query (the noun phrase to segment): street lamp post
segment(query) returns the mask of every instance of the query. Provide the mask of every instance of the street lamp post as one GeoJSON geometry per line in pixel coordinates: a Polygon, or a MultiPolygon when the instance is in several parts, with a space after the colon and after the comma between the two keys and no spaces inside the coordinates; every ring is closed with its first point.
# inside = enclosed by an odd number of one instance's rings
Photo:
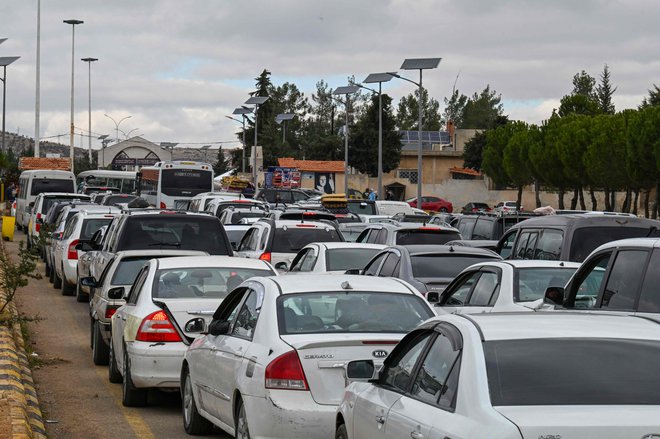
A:
{"type": "Polygon", "coordinates": [[[134,128],[127,133],[122,130],[118,130],[125,136],[126,141],[128,139],[132,132],[140,130],[138,129],[140,128],[134,128]]]}
{"type": "Polygon", "coordinates": [[[71,94],[70,101],[71,99],[70,112],[70,151],[71,167],[71,171],[74,172],[74,75],[75,67],[74,63],[75,59],[75,26],[84,23],[84,21],[75,19],[71,19],[67,20],[63,20],[64,23],[72,25],[72,58],[71,81],[71,94]]]}
{"type": "Polygon", "coordinates": [[[247,105],[254,105],[255,107],[254,114],[255,118],[254,119],[254,139],[253,164],[253,183],[256,191],[258,185],[257,174],[257,152],[258,130],[258,110],[259,106],[266,102],[270,98],[259,96],[253,96],[244,103],[247,105]]]}
{"type": "Polygon", "coordinates": [[[34,153],[34,157],[39,157],[40,155],[39,147],[40,131],[40,40],[41,30],[40,22],[41,0],[37,0],[37,30],[36,53],[36,57],[35,104],[35,120],[34,153]]]}
{"type": "Polygon", "coordinates": [[[242,106],[234,110],[232,114],[237,115],[242,115],[241,121],[238,120],[229,116],[225,116],[232,120],[242,123],[242,142],[243,146],[242,157],[242,173],[245,173],[246,165],[246,140],[245,123],[246,119],[249,120],[248,116],[246,115],[252,113],[252,109],[242,106]]]}
{"type": "Polygon", "coordinates": [[[282,142],[285,143],[286,141],[286,125],[287,121],[292,120],[296,115],[293,113],[283,113],[277,115],[275,120],[277,124],[283,124],[283,138],[282,142]]]}
{"type": "Polygon", "coordinates": [[[116,129],[116,143],[119,143],[119,126],[123,121],[128,119],[132,117],[131,115],[125,117],[119,120],[119,122],[116,122],[114,118],[113,118],[107,114],[104,114],[105,117],[107,117],[111,120],[112,120],[115,125],[116,129]]]}
{"type": "Polygon", "coordinates": [[[336,88],[332,93],[334,95],[345,95],[346,99],[344,103],[345,105],[345,140],[344,163],[345,161],[344,170],[344,192],[348,198],[348,149],[349,125],[348,114],[350,105],[350,94],[354,94],[358,91],[360,87],[353,85],[349,85],[336,88]]]}
{"type": "Polygon", "coordinates": [[[400,68],[404,70],[419,70],[419,83],[416,82],[401,76],[396,73],[388,73],[392,76],[412,83],[419,87],[419,93],[418,100],[419,104],[418,115],[418,135],[419,139],[418,150],[417,201],[417,208],[422,210],[422,186],[423,182],[422,177],[422,131],[423,113],[422,97],[423,93],[422,78],[422,74],[423,70],[437,68],[442,58],[420,58],[418,59],[405,59],[400,68]]]}
{"type": "Polygon", "coordinates": [[[102,144],[101,153],[101,159],[100,163],[97,159],[97,169],[101,169],[101,164],[104,168],[105,167],[104,156],[104,150],[109,142],[108,135],[102,135],[98,137],[98,140],[101,140],[102,144]]]}
{"type": "MultiPolygon", "coordinates": [[[[5,152],[5,128],[6,106],[6,74],[7,66],[11,64],[21,57],[0,57],[0,64],[3,68],[3,77],[1,78],[3,85],[3,90],[2,113],[2,139],[0,151],[3,153],[5,152]]],[[[1,39],[0,42],[1,43],[6,39],[1,39]]]]}
{"type": "Polygon", "coordinates": [[[88,147],[89,161],[91,166],[92,161],[91,130],[91,63],[98,61],[98,58],[87,57],[89,58],[82,58],[81,61],[88,63],[88,147]]]}
{"type": "Polygon", "coordinates": [[[362,82],[369,83],[378,83],[379,111],[379,121],[378,144],[378,194],[380,197],[384,197],[383,186],[383,165],[382,167],[383,159],[383,151],[382,136],[383,132],[382,121],[382,83],[390,81],[393,77],[388,73],[373,73],[368,75],[366,79],[362,82]]]}

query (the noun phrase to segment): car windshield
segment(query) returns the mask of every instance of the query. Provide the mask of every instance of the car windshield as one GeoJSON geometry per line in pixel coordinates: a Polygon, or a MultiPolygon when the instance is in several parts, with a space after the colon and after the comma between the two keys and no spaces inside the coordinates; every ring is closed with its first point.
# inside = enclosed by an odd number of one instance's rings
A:
{"type": "Polygon", "coordinates": [[[499,259],[494,256],[490,257],[487,255],[467,255],[445,254],[432,254],[430,255],[415,255],[411,256],[412,271],[415,278],[453,278],[466,268],[474,264],[490,260],[499,259]]]}
{"type": "Polygon", "coordinates": [[[213,191],[213,175],[212,171],[197,169],[163,169],[162,174],[161,189],[164,194],[170,196],[186,196],[190,197],[205,192],[213,191]]]}
{"type": "Polygon", "coordinates": [[[117,203],[128,203],[132,201],[138,197],[135,195],[120,194],[116,195],[112,195],[108,196],[104,199],[102,203],[105,205],[113,205],[117,203]]]}
{"type": "Polygon", "coordinates": [[[45,192],[50,192],[75,193],[75,182],[70,179],[62,179],[40,178],[35,178],[32,180],[31,195],[35,196],[45,192]]]}
{"type": "Polygon", "coordinates": [[[578,228],[573,235],[569,260],[577,262],[582,262],[594,250],[602,244],[616,240],[640,237],[660,237],[660,230],[647,227],[629,227],[614,226],[610,227],[588,227],[578,228]]]}
{"type": "Polygon", "coordinates": [[[379,249],[357,248],[345,248],[341,249],[330,249],[326,251],[326,271],[343,271],[356,268],[362,268],[380,251],[379,249]]]}
{"type": "Polygon", "coordinates": [[[348,210],[353,213],[357,214],[372,215],[377,215],[376,209],[374,203],[360,202],[348,202],[348,210]]]}
{"type": "Polygon", "coordinates": [[[146,261],[148,261],[155,256],[144,256],[146,257],[125,258],[120,261],[115,271],[111,280],[111,285],[132,285],[139,271],[146,261]]]}
{"type": "Polygon", "coordinates": [[[660,342],[644,340],[592,338],[588,339],[573,338],[569,339],[535,339],[488,341],[483,344],[492,406],[587,405],[660,405],[660,373],[660,342]]]}
{"type": "Polygon", "coordinates": [[[91,240],[91,239],[95,232],[105,225],[109,225],[113,218],[103,218],[85,219],[82,224],[82,227],[80,236],[80,240],[91,240]]]}
{"type": "Polygon", "coordinates": [[[289,227],[277,228],[274,234],[272,249],[271,251],[275,253],[296,253],[306,245],[315,242],[341,242],[342,240],[338,231],[331,227],[306,227],[308,224],[296,224],[295,226],[289,227]]]}
{"type": "Polygon", "coordinates": [[[459,232],[436,229],[420,229],[400,230],[396,232],[396,245],[414,245],[418,244],[435,245],[441,245],[453,240],[461,240],[459,232]]]}
{"type": "Polygon", "coordinates": [[[129,217],[120,241],[117,250],[167,249],[196,250],[203,251],[215,255],[226,255],[228,246],[222,226],[217,218],[203,215],[189,215],[156,214],[137,217],[129,217]]]}
{"type": "Polygon", "coordinates": [[[205,268],[191,267],[187,268],[162,269],[157,271],[152,292],[152,297],[165,299],[188,298],[198,299],[203,298],[225,298],[228,293],[238,286],[245,280],[257,276],[269,276],[273,274],[270,270],[266,270],[226,267],[209,267],[205,268]]]}
{"type": "Polygon", "coordinates": [[[280,334],[323,333],[342,333],[367,332],[404,333],[413,329],[421,322],[432,316],[432,312],[420,297],[410,294],[401,294],[377,292],[353,292],[342,291],[336,292],[289,294],[278,297],[277,305],[280,334]]]}
{"type": "Polygon", "coordinates": [[[561,268],[548,268],[532,267],[530,268],[521,268],[517,270],[518,280],[517,291],[514,291],[514,301],[523,302],[534,301],[543,298],[548,287],[562,287],[565,285],[576,270],[576,268],[569,268],[565,267],[561,268]]]}

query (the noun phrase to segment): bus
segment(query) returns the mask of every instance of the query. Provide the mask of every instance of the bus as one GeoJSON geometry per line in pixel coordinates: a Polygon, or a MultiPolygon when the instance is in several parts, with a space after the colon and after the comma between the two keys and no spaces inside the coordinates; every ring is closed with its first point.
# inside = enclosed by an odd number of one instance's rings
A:
{"type": "Polygon", "coordinates": [[[80,172],[77,176],[77,190],[82,193],[85,187],[107,187],[119,189],[119,193],[133,193],[136,189],[136,176],[137,172],[133,171],[124,171],[100,169],[96,170],[91,170],[80,172]]]}
{"type": "Polygon", "coordinates": [[[138,173],[138,194],[152,206],[160,208],[186,209],[192,197],[200,193],[213,191],[213,172],[211,164],[192,161],[169,161],[167,162],[158,162],[155,166],[143,167],[138,173]]]}

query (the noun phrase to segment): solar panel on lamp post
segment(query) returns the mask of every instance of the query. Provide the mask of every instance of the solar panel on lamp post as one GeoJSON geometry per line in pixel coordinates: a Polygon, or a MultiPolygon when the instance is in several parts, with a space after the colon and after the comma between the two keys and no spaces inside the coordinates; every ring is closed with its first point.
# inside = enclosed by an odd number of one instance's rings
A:
{"type": "Polygon", "coordinates": [[[363,82],[368,83],[378,83],[379,109],[379,120],[378,143],[378,195],[382,197],[383,195],[383,184],[382,186],[383,173],[382,160],[383,162],[382,127],[382,83],[390,81],[393,76],[388,73],[373,73],[368,75],[363,82]]]}
{"type": "Polygon", "coordinates": [[[350,94],[353,94],[359,91],[359,87],[355,85],[349,85],[347,86],[338,87],[331,93],[334,95],[345,95],[346,99],[344,103],[345,105],[345,137],[344,166],[344,192],[348,198],[348,143],[349,131],[348,120],[349,104],[350,94]]]}
{"type": "MultiPolygon", "coordinates": [[[[4,154],[5,150],[5,128],[6,106],[6,74],[7,66],[11,64],[21,57],[0,57],[0,64],[3,68],[3,76],[0,80],[2,80],[3,86],[2,116],[2,139],[0,151],[4,154]]],[[[1,43],[7,39],[2,39],[0,42],[1,43]]]]}
{"type": "Polygon", "coordinates": [[[421,210],[422,206],[422,134],[423,111],[422,98],[423,91],[422,80],[422,74],[423,70],[437,68],[442,58],[415,58],[413,59],[405,59],[400,68],[404,70],[419,70],[419,83],[399,75],[395,72],[387,72],[392,76],[412,83],[418,86],[419,90],[418,103],[419,101],[418,118],[418,134],[419,138],[418,151],[418,164],[417,187],[417,208],[421,210]]]}
{"type": "Polygon", "coordinates": [[[75,66],[75,26],[79,25],[84,23],[84,21],[75,19],[71,19],[67,20],[63,20],[63,23],[72,25],[72,58],[71,81],[71,85],[70,124],[70,149],[71,171],[74,172],[74,82],[75,74],[74,76],[75,66]]]}
{"type": "MultiPolygon", "coordinates": [[[[241,106],[235,109],[232,114],[237,115],[241,115],[242,131],[242,137],[243,137],[242,141],[243,145],[242,158],[242,173],[245,173],[246,165],[246,142],[245,135],[246,137],[245,126],[245,122],[247,118],[247,114],[253,113],[253,110],[249,108],[241,106]]],[[[229,117],[231,119],[236,120],[236,119],[229,117]]]]}
{"type": "Polygon", "coordinates": [[[255,189],[255,191],[258,186],[257,173],[257,152],[258,130],[258,111],[259,105],[261,105],[267,101],[269,97],[254,96],[245,101],[246,105],[255,105],[254,116],[255,116],[254,121],[254,147],[252,163],[253,161],[253,168],[252,172],[253,176],[253,182],[255,189]]]}
{"type": "Polygon", "coordinates": [[[296,115],[292,113],[283,113],[277,115],[275,120],[277,124],[282,124],[283,122],[283,143],[287,142],[286,141],[286,122],[293,119],[296,115]]]}

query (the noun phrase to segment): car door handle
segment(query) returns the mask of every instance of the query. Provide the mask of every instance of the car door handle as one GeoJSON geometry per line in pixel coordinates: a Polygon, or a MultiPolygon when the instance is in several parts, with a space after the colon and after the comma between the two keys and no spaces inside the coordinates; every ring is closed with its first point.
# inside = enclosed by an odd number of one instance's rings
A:
{"type": "Polygon", "coordinates": [[[424,437],[424,436],[421,432],[417,431],[413,431],[410,433],[410,437],[413,439],[423,439],[424,437]]]}
{"type": "Polygon", "coordinates": [[[377,415],[376,418],[376,422],[381,425],[385,423],[385,416],[379,415],[377,415]]]}

